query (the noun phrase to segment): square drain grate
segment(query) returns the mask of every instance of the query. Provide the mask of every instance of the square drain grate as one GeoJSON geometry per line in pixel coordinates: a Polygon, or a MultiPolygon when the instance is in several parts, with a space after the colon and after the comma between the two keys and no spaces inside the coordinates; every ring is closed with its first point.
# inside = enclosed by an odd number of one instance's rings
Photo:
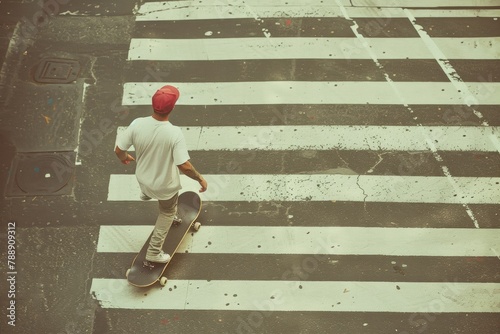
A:
{"type": "Polygon", "coordinates": [[[34,81],[41,83],[52,83],[63,84],[70,83],[76,80],[80,71],[80,63],[76,60],[66,59],[50,58],[46,58],[41,61],[38,65],[35,70],[34,81]]]}
{"type": "Polygon", "coordinates": [[[74,170],[75,152],[43,152],[39,153],[17,153],[12,164],[6,189],[6,197],[26,196],[47,195],[68,195],[72,194],[72,190],[74,175],[74,170]]]}

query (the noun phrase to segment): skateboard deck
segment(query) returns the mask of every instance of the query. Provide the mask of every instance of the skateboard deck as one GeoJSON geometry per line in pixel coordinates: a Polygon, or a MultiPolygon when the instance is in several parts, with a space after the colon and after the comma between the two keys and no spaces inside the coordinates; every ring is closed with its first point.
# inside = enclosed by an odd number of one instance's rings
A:
{"type": "Polygon", "coordinates": [[[165,285],[167,281],[164,273],[182,241],[192,226],[196,231],[202,225],[196,221],[201,211],[201,200],[199,196],[196,192],[188,191],[179,195],[177,210],[177,217],[181,223],[174,221],[167,235],[163,247],[163,251],[171,256],[169,263],[157,263],[146,261],[145,256],[148,248],[151,234],[140,251],[133,261],[131,267],[126,274],[127,279],[130,284],[139,287],[147,287],[159,281],[161,285],[165,285]]]}

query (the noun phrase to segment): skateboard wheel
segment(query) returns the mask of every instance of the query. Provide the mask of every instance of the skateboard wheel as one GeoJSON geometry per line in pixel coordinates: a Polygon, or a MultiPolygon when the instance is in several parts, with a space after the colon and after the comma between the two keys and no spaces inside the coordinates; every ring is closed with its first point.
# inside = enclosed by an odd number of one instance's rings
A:
{"type": "Polygon", "coordinates": [[[167,277],[161,277],[160,282],[161,285],[164,286],[166,285],[167,281],[167,277]]]}
{"type": "Polygon", "coordinates": [[[128,270],[127,268],[126,274],[126,278],[128,278],[130,271],[130,267],[128,270]]]}
{"type": "Polygon", "coordinates": [[[201,225],[201,223],[199,222],[195,222],[193,226],[194,230],[197,231],[200,229],[201,225]]]}

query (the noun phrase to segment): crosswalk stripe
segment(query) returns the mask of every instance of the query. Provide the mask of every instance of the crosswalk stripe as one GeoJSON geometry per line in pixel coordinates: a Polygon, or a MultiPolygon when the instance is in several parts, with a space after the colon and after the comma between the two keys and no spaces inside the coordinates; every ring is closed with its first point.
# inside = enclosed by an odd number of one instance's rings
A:
{"type": "MultiPolygon", "coordinates": [[[[422,203],[479,204],[496,204],[500,202],[500,193],[498,189],[500,178],[496,177],[453,177],[453,183],[446,177],[396,176],[376,175],[378,176],[329,174],[297,175],[220,174],[204,176],[211,188],[200,196],[203,200],[212,201],[255,201],[259,202],[270,201],[337,201],[422,203]]],[[[108,189],[108,201],[139,201],[140,190],[134,174],[111,174],[108,189]]],[[[183,191],[199,191],[199,183],[182,174],[183,191]]]]}
{"type": "Polygon", "coordinates": [[[386,7],[399,7],[397,8],[406,7],[473,7],[486,7],[490,6],[494,7],[498,7],[498,0],[421,0],[417,3],[412,0],[352,0],[352,6],[363,6],[386,7]]]}
{"type": "MultiPolygon", "coordinates": [[[[457,92],[452,82],[344,82],[309,81],[265,81],[263,82],[238,82],[168,83],[178,88],[181,93],[177,105],[248,105],[271,104],[372,104],[401,105],[403,100],[407,105],[437,104],[460,105],[471,103],[481,105],[495,105],[500,104],[500,83],[494,82],[469,82],[465,84],[471,95],[468,101],[464,101],[462,93],[457,92]]],[[[167,83],[157,82],[129,82],[124,84],[123,105],[151,105],[151,97],[157,89],[167,83]]]]}
{"type": "MultiPolygon", "coordinates": [[[[408,67],[425,60],[448,62],[458,59],[488,64],[500,58],[500,37],[473,37],[479,30],[474,30],[466,37],[449,38],[448,31],[428,40],[412,37],[403,19],[414,18],[417,30],[420,18],[434,18],[423,23],[427,30],[439,18],[499,17],[500,10],[427,9],[442,6],[471,6],[471,0],[423,0],[417,3],[407,0],[340,0],[328,3],[320,0],[280,0],[271,2],[263,0],[194,2],[182,1],[145,2],[138,10],[136,21],[145,23],[134,36],[155,38],[132,38],[127,59],[139,68],[137,76],[129,76],[124,85],[122,104],[143,111],[151,105],[151,94],[165,83],[177,86],[181,92],[178,108],[227,107],[241,113],[242,107],[296,105],[313,106],[346,105],[399,106],[408,111],[408,117],[416,116],[411,108],[425,105],[488,107],[500,105],[500,83],[475,77],[453,82],[453,71],[447,71],[449,83],[444,76],[427,82],[427,77],[407,77],[383,82],[381,78],[364,81],[306,81],[291,75],[292,81],[259,81],[245,76],[245,82],[226,77],[205,79],[180,77],[180,82],[163,83],[159,75],[150,80],[142,77],[140,65],[161,61],[162,76],[178,64],[187,64],[183,70],[192,70],[192,62],[217,64],[255,62],[300,61],[309,60],[337,67],[339,62],[377,60],[384,64],[396,60],[408,67]],[[402,35],[394,38],[375,37],[362,39],[338,37],[274,37],[265,29],[256,31],[264,37],[224,38],[194,38],[190,35],[176,36],[175,29],[183,29],[194,20],[216,20],[221,27],[239,22],[233,19],[248,19],[262,22],[267,18],[343,18],[373,21],[383,27],[392,17],[401,20],[390,26],[402,35]],[[175,31],[169,35],[153,34],[160,21],[171,21],[175,31]],[[419,7],[404,10],[392,6],[419,7]]],[[[275,311],[324,312],[377,312],[399,314],[439,313],[460,314],[500,312],[500,284],[494,279],[476,280],[466,275],[453,282],[417,277],[402,282],[366,276],[328,278],[324,273],[311,277],[306,275],[317,268],[319,256],[364,257],[364,262],[377,256],[390,262],[393,257],[445,261],[456,258],[456,268],[463,269],[460,258],[497,259],[500,229],[454,228],[426,217],[429,228],[420,223],[405,228],[338,225],[327,214],[320,226],[306,226],[312,223],[306,219],[301,226],[273,225],[249,220],[236,224],[229,215],[224,223],[203,226],[199,233],[188,236],[177,251],[193,263],[214,256],[223,262],[228,258],[255,261],[274,258],[286,265],[300,256],[306,278],[298,276],[292,269],[268,275],[204,276],[205,271],[186,269],[163,289],[152,289],[145,293],[132,287],[124,279],[92,278],[91,292],[101,307],[127,310],[189,310],[265,312],[275,311]]],[[[397,205],[459,205],[470,211],[469,204],[500,204],[499,177],[406,176],[318,174],[238,174],[222,174],[219,169],[205,176],[210,189],[200,195],[207,205],[228,207],[242,204],[285,202],[333,205],[345,202],[365,204],[390,203],[397,205]]],[[[225,126],[205,126],[197,120],[179,124],[198,125],[181,127],[190,151],[202,153],[231,152],[241,155],[242,165],[256,159],[251,152],[327,151],[331,150],[416,152],[500,152],[499,128],[494,126],[438,126],[386,126],[333,126],[323,125],[277,125],[263,121],[256,126],[233,126],[232,120],[225,126]]],[[[151,232],[152,225],[127,225],[100,225],[97,253],[102,258],[126,257],[138,251],[151,232]]],[[[111,174],[108,186],[108,201],[117,205],[139,200],[140,189],[133,174],[111,174]]],[[[183,191],[198,191],[199,183],[182,175],[183,191]]],[[[475,0],[473,5],[490,6],[497,5],[495,0],[475,0]]],[[[248,332],[248,324],[239,320],[235,332],[248,332]]],[[[200,25],[207,28],[213,21],[205,21],[200,25]]],[[[282,80],[279,75],[262,79],[282,80]]],[[[311,72],[306,80],[317,80],[311,72]]],[[[117,128],[117,137],[126,127],[117,128]]],[[[102,277],[118,277],[103,272],[102,277]]]]}
{"type": "MultiPolygon", "coordinates": [[[[419,228],[340,227],[301,227],[245,226],[203,226],[203,231],[187,237],[178,249],[178,253],[229,254],[302,254],[335,255],[376,255],[399,256],[425,256],[476,257],[480,256],[495,257],[500,237],[500,229],[419,228]]],[[[138,253],[154,226],[119,225],[115,226],[100,226],[97,252],[126,253],[138,253]]]]}
{"type": "MultiPolygon", "coordinates": [[[[441,151],[470,151],[495,152],[500,148],[494,138],[500,138],[500,127],[483,127],[435,126],[431,127],[377,126],[275,126],[244,126],[182,127],[188,150],[198,150],[202,151],[213,150],[238,151],[251,149],[264,151],[271,150],[326,150],[339,149],[346,150],[429,151],[427,139],[433,140],[437,149],[441,151]]],[[[128,127],[117,127],[117,137],[128,127]]],[[[129,151],[134,151],[135,147],[131,147],[129,151]]]]}
{"type": "MultiPolygon", "coordinates": [[[[159,2],[150,2],[142,5],[137,14],[136,21],[143,21],[168,20],[189,20],[212,19],[240,19],[249,18],[258,19],[274,17],[332,17],[339,16],[339,8],[315,0],[303,1],[273,1],[272,5],[268,2],[252,0],[243,2],[238,1],[234,2],[229,6],[224,0],[219,0],[204,4],[202,3],[193,5],[191,1],[159,2]]],[[[374,16],[373,11],[367,10],[358,11],[364,15],[374,16]]],[[[345,6],[351,5],[348,0],[342,0],[345,6]]]]}
{"type": "Polygon", "coordinates": [[[421,312],[428,309],[433,313],[456,312],[500,312],[499,299],[500,283],[465,283],[455,282],[451,283],[385,282],[352,282],[348,281],[334,282],[306,281],[259,281],[245,280],[241,281],[225,280],[171,280],[168,284],[169,289],[151,289],[146,293],[129,285],[125,279],[92,279],[91,293],[99,300],[100,306],[104,308],[174,310],[235,310],[258,311],[318,311],[341,312],[421,312]]]}
{"type": "MultiPolygon", "coordinates": [[[[292,5],[288,0],[286,4],[273,1],[273,5],[266,2],[255,3],[255,1],[247,1],[243,3],[233,2],[230,7],[226,2],[221,0],[208,3],[195,4],[191,1],[148,2],[143,4],[138,11],[136,21],[193,20],[220,19],[258,19],[282,17],[292,18],[301,17],[338,17],[342,16],[341,10],[336,6],[322,1],[301,1],[292,5]]],[[[422,9],[411,9],[417,17],[495,17],[500,16],[500,11],[495,9],[463,10],[446,10],[438,8],[434,10],[422,9]]],[[[395,18],[406,17],[400,8],[375,8],[381,6],[361,7],[351,7],[350,1],[344,0],[343,3],[350,17],[357,18],[376,18],[380,20],[387,18],[395,18]]],[[[420,0],[417,4],[414,0],[407,6],[398,5],[397,7],[436,7],[443,1],[428,0],[425,6],[420,0]]],[[[493,6],[496,0],[482,0],[483,6],[493,6]]],[[[453,7],[461,6],[454,1],[453,7]]],[[[467,0],[468,6],[470,6],[470,0],[467,0]]]]}
{"type": "MultiPolygon", "coordinates": [[[[485,17],[498,18],[500,15],[500,10],[496,9],[441,9],[437,8],[433,9],[420,9],[414,8],[409,10],[415,17],[422,18],[468,18],[485,17]]],[[[387,9],[381,8],[382,11],[387,9]]],[[[351,15],[351,17],[357,17],[352,15],[351,15]]]]}
{"type": "MultiPolygon", "coordinates": [[[[301,37],[253,38],[243,38],[185,39],[161,39],[135,38],[131,40],[128,56],[128,60],[186,61],[214,60],[289,59],[371,59],[371,55],[367,53],[357,38],[337,38],[319,37],[313,38],[301,37]],[[165,52],[166,48],[170,52],[165,52]]],[[[500,37],[448,38],[441,37],[432,39],[447,59],[498,59],[500,55],[500,37]]],[[[364,38],[373,53],[379,59],[434,59],[433,55],[420,38],[364,38]]]]}

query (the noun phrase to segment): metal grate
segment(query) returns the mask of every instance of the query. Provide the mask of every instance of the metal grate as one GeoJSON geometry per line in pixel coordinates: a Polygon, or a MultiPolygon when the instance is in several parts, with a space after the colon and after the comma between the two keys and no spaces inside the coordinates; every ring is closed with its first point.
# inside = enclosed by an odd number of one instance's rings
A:
{"type": "Polygon", "coordinates": [[[41,61],[38,65],[35,70],[34,81],[41,83],[50,83],[63,84],[70,83],[76,80],[80,71],[80,63],[76,60],[66,59],[50,58],[46,58],[41,61]]]}

